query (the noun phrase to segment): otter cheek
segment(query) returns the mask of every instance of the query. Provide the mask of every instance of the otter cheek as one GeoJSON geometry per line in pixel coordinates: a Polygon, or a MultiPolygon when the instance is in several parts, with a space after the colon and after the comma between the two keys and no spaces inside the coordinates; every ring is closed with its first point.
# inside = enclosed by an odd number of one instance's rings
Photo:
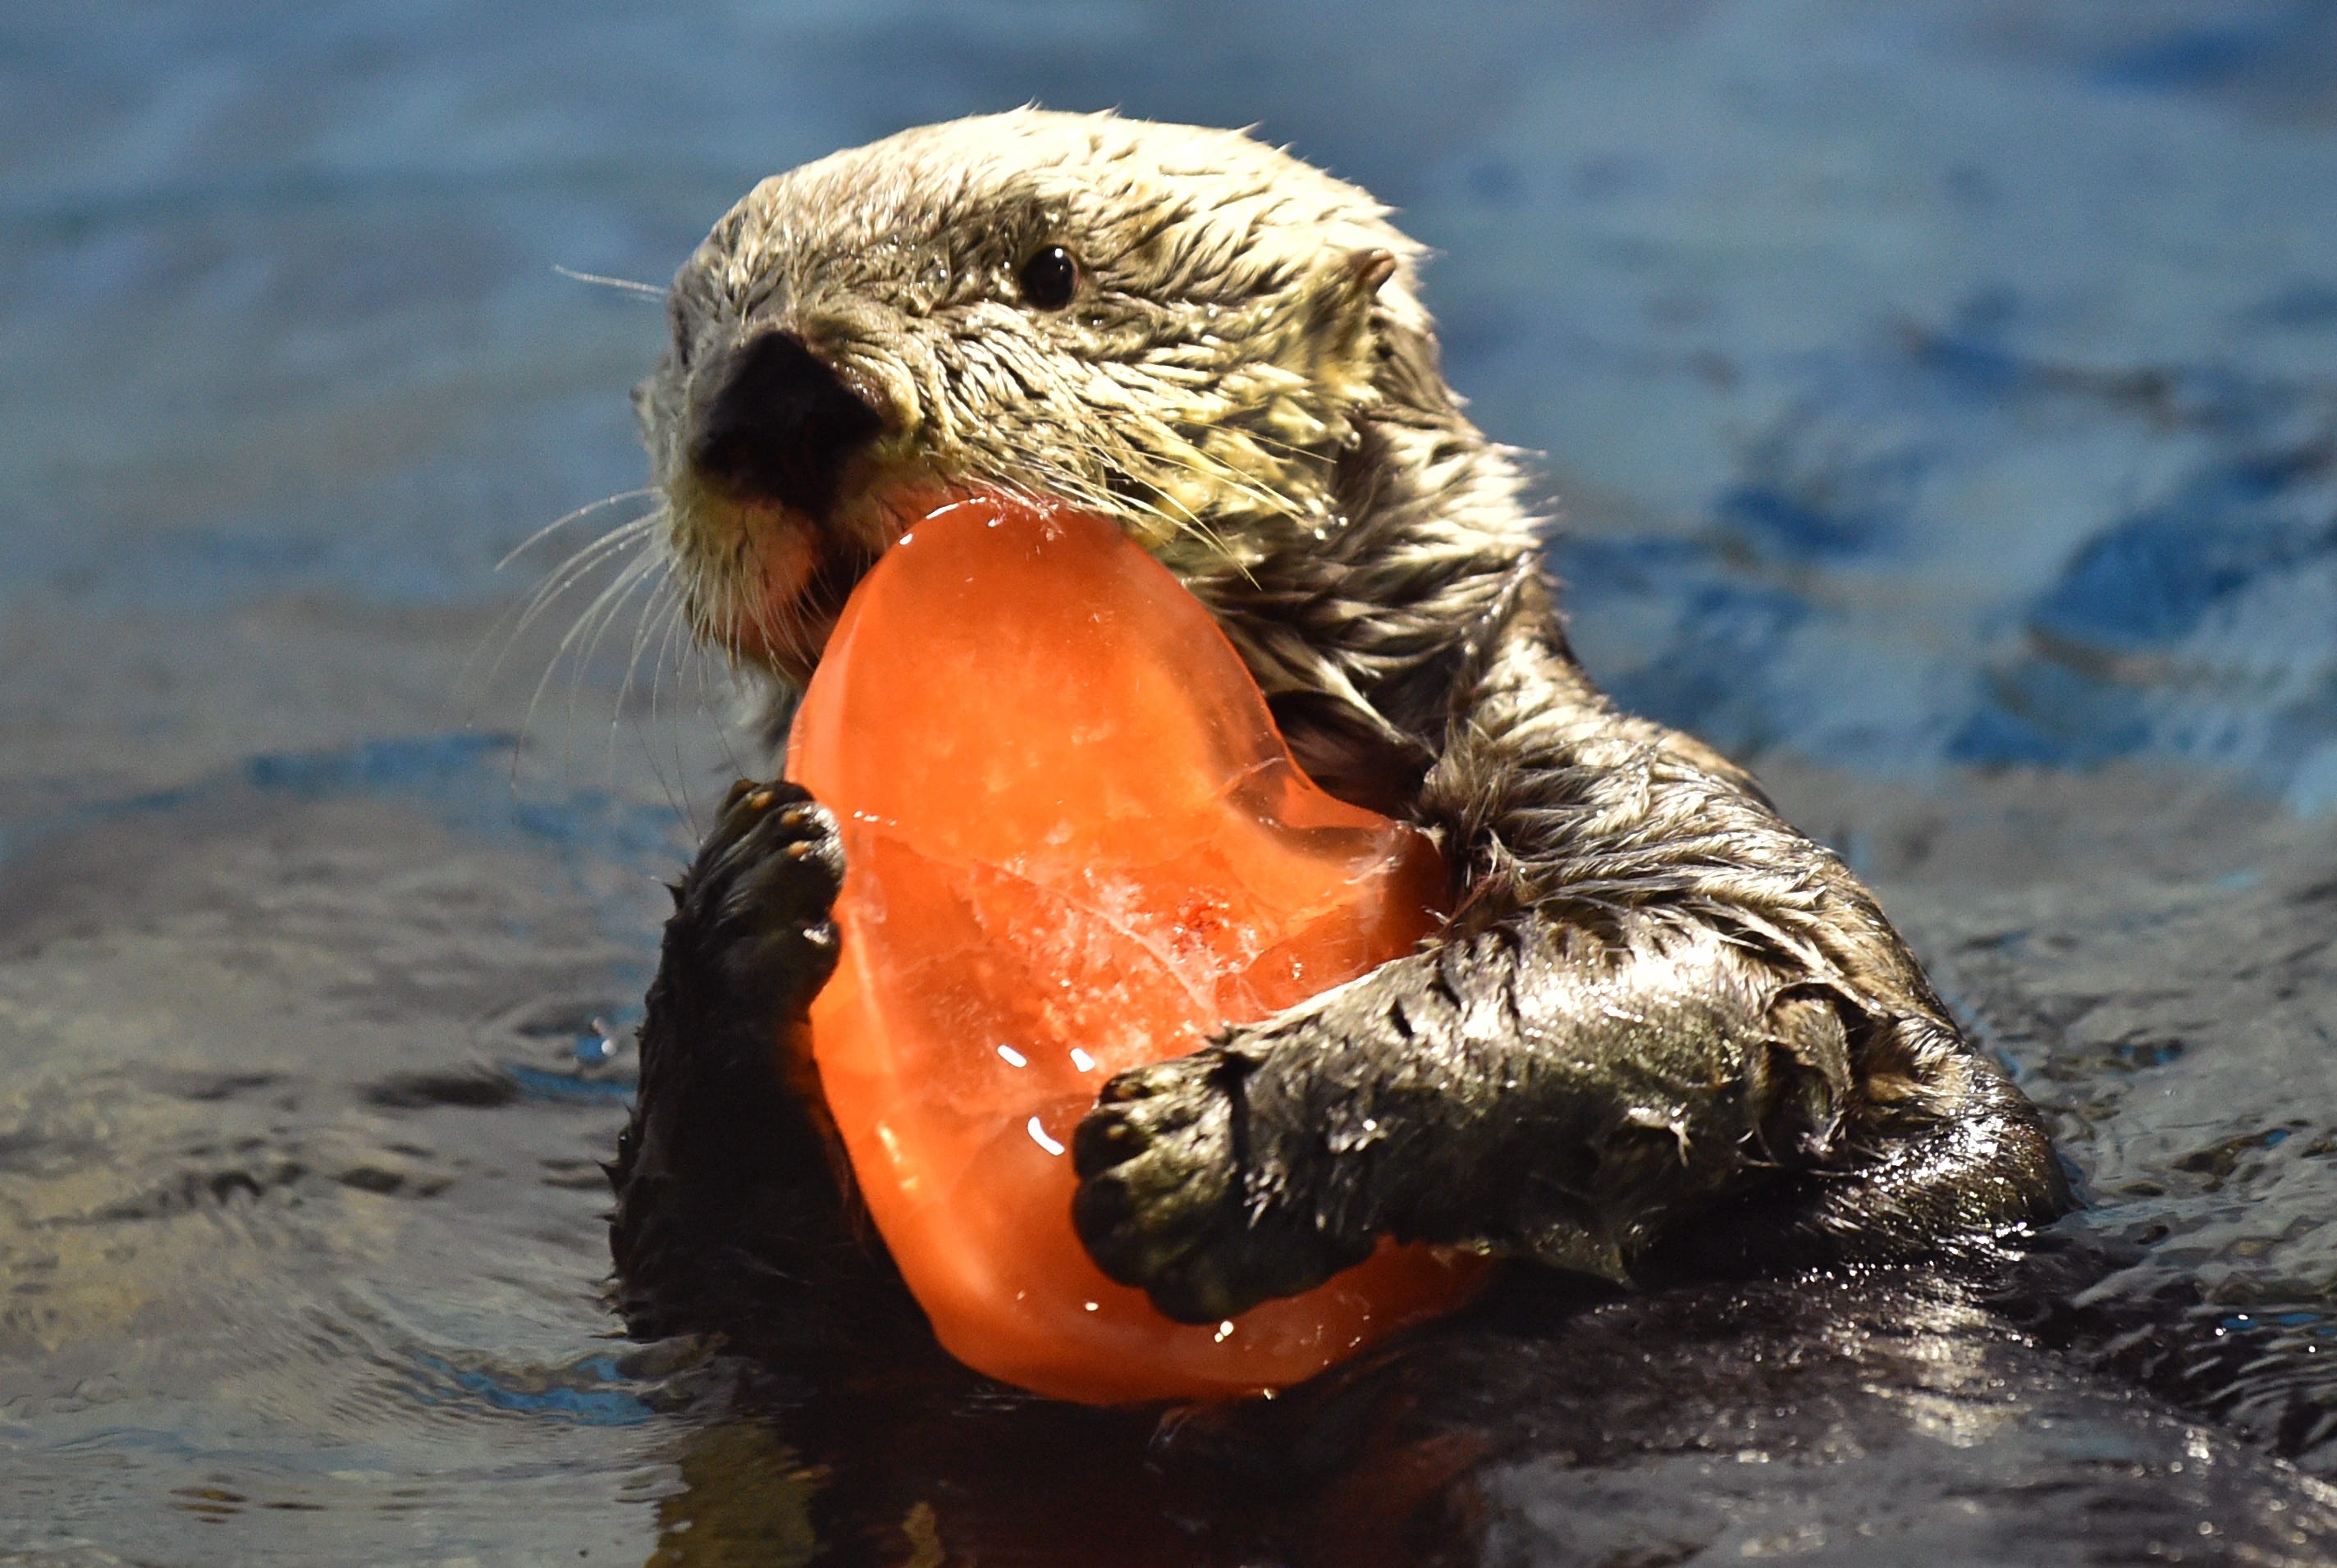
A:
{"type": "Polygon", "coordinates": [[[1444,876],[1424,836],[1323,794],[1293,764],[1254,682],[1204,609],[1159,565],[1099,518],[975,498],[926,517],[876,565],[848,603],[795,722],[788,769],[843,819],[849,871],[837,907],[844,960],[813,1010],[814,1048],[825,1091],[875,1221],[944,1345],[976,1369],[1050,1396],[1096,1402],[1237,1394],[1297,1382],[1404,1325],[1461,1303],[1483,1278],[1479,1261],[1385,1244],[1372,1259],[1305,1295],[1263,1304],[1227,1325],[1178,1326],[1096,1269],[1071,1230],[1071,1132],[1112,1073],[1195,1049],[1218,1024],[1261,1018],[1409,950],[1433,926],[1444,876]]]}

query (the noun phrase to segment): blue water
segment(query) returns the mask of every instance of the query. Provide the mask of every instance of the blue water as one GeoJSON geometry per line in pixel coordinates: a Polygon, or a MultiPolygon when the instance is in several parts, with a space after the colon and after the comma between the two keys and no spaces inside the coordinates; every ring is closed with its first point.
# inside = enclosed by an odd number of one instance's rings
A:
{"type": "MultiPolygon", "coordinates": [[[[554,663],[584,594],[512,636],[526,592],[619,505],[497,570],[543,524],[643,483],[624,393],[660,349],[659,310],[556,270],[660,281],[756,178],[909,123],[1025,103],[1247,125],[1387,199],[1425,242],[1450,377],[1489,432],[1535,455],[1581,654],[1618,697],[1754,761],[1790,810],[1871,875],[1963,1012],[2047,1107],[2099,1210],[2085,1224],[2147,1250],[2136,1279],[2180,1281],[2293,1347],[2337,1304],[2337,935],[2325,890],[2337,852],[2337,9],[2300,0],[1229,4],[54,4],[0,13],[0,1548],[43,1561],[723,1561],[689,1531],[802,1561],[837,1472],[785,1434],[727,1420],[701,1355],[606,1345],[597,1171],[621,1111],[624,1065],[599,1049],[635,1015],[669,876],[737,761],[715,677],[630,621],[554,663]]],[[[1680,1556],[1847,1553],[1839,1503],[1760,1532],[1757,1499],[1687,1508],[1707,1474],[1559,1506],[1515,1473],[1483,1488],[1510,1561],[1621,1561],[1559,1517],[1683,1518],[1680,1556]]],[[[2308,1377],[2302,1437],[2226,1411],[2203,1438],[2261,1511],[2288,1485],[2268,1446],[2328,1470],[2309,1411],[2337,1406],[2308,1377]]],[[[2197,1403],[2131,1416],[2097,1387],[2076,1429],[2170,1485],[2197,1403]]],[[[1949,1498],[1956,1426],[1892,1485],[1949,1498]]],[[[898,1482],[904,1555],[949,1487],[898,1482]]],[[[1958,1540],[1926,1513],[1902,1543],[1958,1540]]]]}

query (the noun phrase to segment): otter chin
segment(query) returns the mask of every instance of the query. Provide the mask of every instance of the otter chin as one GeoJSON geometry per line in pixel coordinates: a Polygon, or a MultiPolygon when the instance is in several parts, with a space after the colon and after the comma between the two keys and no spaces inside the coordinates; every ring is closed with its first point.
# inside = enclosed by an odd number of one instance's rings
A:
{"type": "MultiPolygon", "coordinates": [[[[1221,1027],[1197,1052],[1110,1078],[1072,1138],[1079,1240],[1100,1269],[1182,1322],[1210,1322],[1314,1287],[1388,1240],[1459,1246],[1637,1287],[1684,1277],[1983,1251],[2069,1204],[2035,1111],[1956,1027],[1902,939],[1838,858],[1782,821],[1745,772],[1696,739],[1614,707],[1572,654],[1513,455],[1478,432],[1444,381],[1417,273],[1421,252],[1367,193],[1238,132],[1027,110],[912,130],[763,181],[716,224],[670,288],[671,345],[634,396],[691,625],[764,687],[777,736],[852,587],[918,515],[967,488],[1051,497],[1106,518],[1167,567],[1226,632],[1307,773],[1334,795],[1424,831],[1450,877],[1452,915],[1415,950],[1269,1017],[1221,1027]]],[[[640,1038],[641,1089],[612,1167],[617,1303],[636,1334],[710,1328],[795,1340],[899,1288],[830,1149],[824,1108],[794,1041],[834,966],[844,855],[833,814],[796,785],[737,788],[677,892],[640,1038]]]]}

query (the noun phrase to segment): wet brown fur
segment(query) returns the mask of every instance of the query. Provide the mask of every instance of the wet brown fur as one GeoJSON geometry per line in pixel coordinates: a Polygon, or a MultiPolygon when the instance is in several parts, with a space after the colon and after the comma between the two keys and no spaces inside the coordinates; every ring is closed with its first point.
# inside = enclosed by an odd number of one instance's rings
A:
{"type": "MultiPolygon", "coordinates": [[[[916,130],[768,181],[725,217],[673,284],[674,348],[637,396],[692,624],[768,679],[776,729],[851,582],[938,490],[980,483],[1066,497],[1115,517],[1209,605],[1270,698],[1303,762],[1333,790],[1428,828],[1452,867],[1458,914],[1423,949],[1276,1018],[1229,1029],[1195,1055],[1120,1075],[1078,1132],[1076,1224],[1098,1262],[1181,1318],[1211,1321],[1355,1262],[1384,1235],[1465,1245],[1619,1280],[1950,1251],[2051,1217],[2068,1202],[2057,1163],[2027,1102],[1960,1034],[1902,941],[1839,859],[1783,823],[1745,773],[1693,738],[1615,710],[1571,654],[1511,455],[1482,437],[1443,382],[1413,270],[1419,252],[1366,194],[1238,133],[1027,111],[916,130]],[[882,421],[822,518],[728,490],[694,465],[692,436],[741,347],[773,330],[798,336],[882,421]],[[1016,269],[1051,243],[1079,259],[1080,294],[1061,310],[1020,299],[1016,269]]],[[[786,791],[737,797],[685,884],[644,1037],[640,1103],[616,1168],[619,1295],[638,1330],[674,1328],[709,1255],[770,1259],[773,1208],[841,1205],[835,1181],[725,1122],[744,1105],[817,1142],[754,1044],[802,1011],[832,963],[833,823],[786,791]]]]}

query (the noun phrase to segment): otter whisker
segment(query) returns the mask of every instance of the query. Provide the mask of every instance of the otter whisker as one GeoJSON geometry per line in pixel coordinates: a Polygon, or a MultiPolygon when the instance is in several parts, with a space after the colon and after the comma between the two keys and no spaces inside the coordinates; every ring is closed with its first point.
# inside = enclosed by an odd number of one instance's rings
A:
{"type": "Polygon", "coordinates": [[[499,572],[508,567],[530,548],[561,528],[596,512],[626,501],[645,498],[656,493],[653,486],[643,486],[610,495],[581,506],[538,529],[507,553],[496,564],[494,570],[499,572]]]}
{"type": "MultiPolygon", "coordinates": [[[[1168,497],[1162,496],[1160,500],[1140,499],[1120,502],[1122,505],[1132,505],[1149,515],[1159,518],[1168,525],[1171,535],[1186,534],[1198,538],[1213,553],[1238,568],[1244,568],[1238,553],[1198,514],[1179,503],[1173,513],[1161,504],[1168,497]]],[[[1186,469],[1205,479],[1219,477],[1195,465],[1185,464],[1186,469]]],[[[1166,454],[1151,454],[1152,458],[1175,464],[1176,460],[1166,454]]]]}
{"type": "MultiPolygon", "coordinates": [[[[613,705],[608,747],[608,765],[613,777],[615,736],[626,715],[626,704],[639,670],[641,656],[657,627],[664,627],[669,634],[678,597],[669,560],[662,563],[641,612],[631,656],[613,705]]],[[[685,790],[675,783],[683,768],[678,738],[674,749],[674,775],[670,777],[656,741],[657,694],[662,670],[659,662],[652,661],[649,729],[635,728],[641,737],[642,750],[670,809],[694,834],[698,827],[685,790]]]]}
{"type": "MultiPolygon", "coordinates": [[[[747,596],[741,603],[747,615],[747,625],[765,644],[792,652],[801,649],[808,632],[813,613],[800,598],[775,604],[767,594],[757,593],[747,596]]],[[[758,548],[751,581],[760,583],[766,579],[758,548]]]]}
{"type": "MultiPolygon", "coordinates": [[[[532,616],[549,602],[557,598],[590,570],[611,556],[639,548],[654,531],[654,526],[663,514],[660,509],[611,530],[583,544],[549,572],[527,600],[527,614],[532,616]]],[[[524,620],[518,631],[526,628],[524,620]]]]}
{"type": "Polygon", "coordinates": [[[562,661],[570,655],[579,639],[613,600],[628,593],[638,583],[644,572],[654,567],[658,557],[645,556],[629,563],[586,608],[560,640],[533,692],[521,730],[523,735],[532,730],[536,710],[562,661]]]}
{"type": "MultiPolygon", "coordinates": [[[[686,598],[678,588],[669,593],[661,618],[661,628],[653,667],[650,703],[652,722],[657,717],[669,666],[678,703],[685,699],[686,688],[695,671],[697,689],[696,711],[708,713],[707,688],[717,668],[689,628],[686,598]]],[[[731,743],[730,726],[718,715],[714,732],[721,746],[727,764],[734,776],[743,776],[748,771],[731,743]]],[[[685,815],[695,828],[695,814],[688,810],[688,796],[684,791],[685,815]]],[[[677,768],[680,762],[677,740],[677,768]]]]}
{"type": "MultiPolygon", "coordinates": [[[[570,557],[532,594],[498,655],[490,676],[499,670],[527,629],[590,571],[611,558],[636,551],[650,534],[650,525],[662,513],[652,513],[587,544],[570,557]]],[[[534,720],[543,699],[581,633],[610,599],[628,584],[654,557],[638,556],[624,566],[576,618],[546,660],[544,668],[532,690],[519,729],[521,746],[514,748],[511,779],[515,787],[519,752],[533,731],[534,720]]]]}
{"type": "Polygon", "coordinates": [[[572,555],[534,589],[521,608],[489,672],[490,681],[500,670],[510,652],[538,619],[596,567],[611,558],[640,548],[648,534],[645,525],[656,516],[652,514],[596,540],[572,555]]]}
{"type": "MultiPolygon", "coordinates": [[[[1229,492],[1264,515],[1292,515],[1288,499],[1188,441],[1173,449],[1164,446],[1130,453],[1123,469],[1143,483],[1135,471],[1139,466],[1149,465],[1191,475],[1210,487],[1229,492]]],[[[1199,540],[1210,553],[1247,573],[1247,562],[1202,514],[1155,485],[1146,485],[1157,499],[1134,497],[1073,481],[1092,498],[1089,504],[1109,514],[1136,509],[1167,524],[1172,535],[1187,535],[1199,540]]],[[[1086,500],[1087,496],[1071,495],[1066,498],[1086,500]]]]}
{"type": "MultiPolygon", "coordinates": [[[[698,688],[697,706],[700,713],[709,711],[708,692],[715,682],[731,683],[733,674],[727,663],[716,660],[709,650],[699,641],[688,618],[689,607],[686,601],[678,599],[669,618],[668,642],[675,650],[675,682],[678,694],[684,681],[694,671],[698,688]]],[[[726,702],[715,716],[715,734],[721,746],[726,764],[733,777],[746,777],[758,770],[738,756],[728,712],[733,704],[726,702]]]]}
{"type": "MultiPolygon", "coordinates": [[[[667,665],[672,662],[675,632],[683,614],[684,598],[672,559],[668,557],[642,609],[633,655],[612,711],[611,744],[624,716],[625,703],[637,676],[642,652],[649,652],[650,674],[648,729],[641,731],[643,751],[674,814],[693,835],[700,829],[687,790],[675,782],[686,770],[679,732],[674,732],[671,750],[672,775],[669,777],[665,753],[656,742],[667,665]]],[[[676,684],[679,691],[680,671],[676,671],[676,684]]]]}
{"type": "Polygon", "coordinates": [[[625,672],[617,692],[611,717],[611,735],[622,720],[624,709],[640,667],[642,655],[652,632],[655,620],[661,600],[670,588],[670,564],[664,556],[650,557],[654,564],[648,575],[651,582],[650,593],[642,605],[625,672]]]}
{"type": "MultiPolygon", "coordinates": [[[[658,640],[651,657],[651,680],[650,700],[650,714],[652,724],[656,721],[668,664],[674,660],[674,636],[681,617],[682,597],[670,569],[661,587],[663,601],[658,611],[658,640]]],[[[681,671],[678,665],[674,671],[677,691],[680,688],[681,671]]]]}
{"type": "Polygon", "coordinates": [[[595,604],[597,623],[578,657],[571,662],[571,710],[572,719],[585,671],[589,669],[611,627],[614,625],[624,606],[645,583],[652,585],[664,564],[663,556],[650,553],[631,563],[595,604]]]}
{"type": "MultiPolygon", "coordinates": [[[[624,554],[625,551],[606,552],[601,559],[581,565],[552,591],[541,595],[528,605],[513,630],[513,640],[524,632],[556,603],[584,580],[592,567],[607,564],[609,556],[624,554]]],[[[637,554],[632,561],[626,563],[622,570],[633,570],[644,560],[651,558],[645,554],[637,554]]]]}
{"type": "Polygon", "coordinates": [[[609,288],[632,294],[647,297],[662,303],[666,291],[663,288],[644,282],[605,275],[588,273],[554,264],[552,270],[559,275],[572,280],[609,288]]]}
{"type": "Polygon", "coordinates": [[[738,582],[744,572],[742,559],[748,553],[748,543],[742,538],[736,544],[724,565],[724,593],[719,602],[722,611],[719,647],[727,651],[735,647],[743,632],[748,605],[744,589],[738,582]]]}
{"type": "Polygon", "coordinates": [[[589,658],[591,642],[597,640],[599,630],[604,630],[607,619],[654,567],[654,556],[643,555],[627,563],[597,593],[563,635],[554,653],[555,662],[574,653],[579,660],[589,658]]]}
{"type": "MultiPolygon", "coordinates": [[[[662,506],[586,543],[553,568],[531,592],[516,612],[508,612],[511,622],[480,682],[490,686],[507,662],[513,649],[539,618],[588,572],[610,556],[640,547],[663,513],[662,506]]],[[[466,661],[459,679],[467,682],[475,671],[492,631],[466,661]]],[[[622,498],[610,497],[562,521],[622,498]]]]}
{"type": "Polygon", "coordinates": [[[1266,515],[1291,515],[1288,497],[1199,447],[1187,442],[1179,451],[1164,451],[1151,455],[1156,458],[1231,491],[1266,515]]]}
{"type": "Polygon", "coordinates": [[[1246,573],[1247,567],[1232,546],[1197,513],[1178,503],[1174,514],[1158,503],[1146,503],[1147,510],[1170,524],[1173,531],[1198,538],[1209,550],[1246,573]]]}
{"type": "Polygon", "coordinates": [[[1321,460],[1327,455],[1320,448],[1301,446],[1267,434],[1247,425],[1228,426],[1245,439],[1294,458],[1321,460]]]}

